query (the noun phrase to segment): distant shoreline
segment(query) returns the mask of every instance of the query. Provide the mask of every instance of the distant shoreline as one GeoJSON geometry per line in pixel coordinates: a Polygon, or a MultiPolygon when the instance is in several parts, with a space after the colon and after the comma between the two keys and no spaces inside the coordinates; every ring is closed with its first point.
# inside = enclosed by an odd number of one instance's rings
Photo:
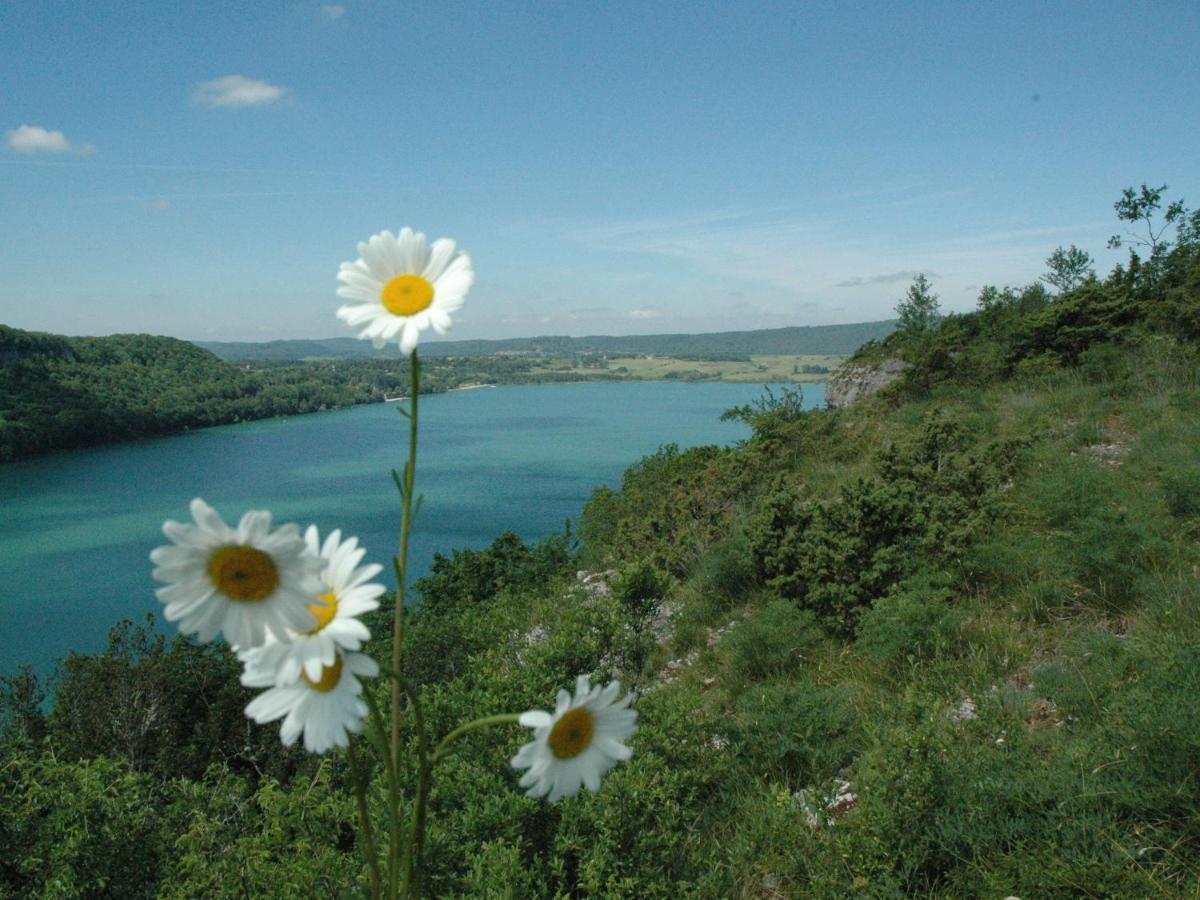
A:
{"type": "Polygon", "coordinates": [[[451,392],[471,390],[483,388],[493,388],[498,386],[493,383],[470,383],[447,389],[447,393],[451,392]]]}

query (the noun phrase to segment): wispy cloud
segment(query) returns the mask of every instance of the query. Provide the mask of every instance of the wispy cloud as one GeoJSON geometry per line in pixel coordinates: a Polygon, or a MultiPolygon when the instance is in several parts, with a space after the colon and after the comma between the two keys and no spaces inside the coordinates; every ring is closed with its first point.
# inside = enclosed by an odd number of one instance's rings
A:
{"type": "Polygon", "coordinates": [[[36,125],[23,124],[5,133],[8,147],[18,153],[30,154],[40,152],[63,153],[72,152],[85,155],[90,154],[95,148],[90,144],[74,144],[68,140],[62,131],[52,130],[36,125]]]}
{"type": "Polygon", "coordinates": [[[278,101],[287,93],[285,88],[241,75],[233,74],[211,80],[198,85],[193,95],[194,101],[210,108],[228,107],[233,108],[269,105],[278,101]]]}
{"type": "Polygon", "coordinates": [[[696,213],[670,218],[609,223],[575,230],[565,236],[570,240],[607,251],[646,253],[680,259],[704,271],[730,278],[777,285],[790,289],[812,282],[812,274],[804,260],[804,249],[827,242],[829,237],[825,226],[769,210],[746,209],[696,213]]]}
{"type": "Polygon", "coordinates": [[[284,198],[318,196],[364,195],[372,193],[372,189],[360,188],[324,188],[320,189],[225,191],[215,191],[176,193],[147,197],[143,195],[128,194],[81,197],[79,202],[94,203],[140,203],[148,208],[162,210],[170,208],[178,201],[207,201],[236,200],[260,198],[284,198]]]}
{"type": "Polygon", "coordinates": [[[950,245],[966,245],[970,246],[1004,244],[1035,238],[1051,238],[1058,236],[1078,235],[1098,228],[1107,229],[1111,226],[1106,220],[1098,220],[1093,222],[990,231],[957,236],[946,239],[943,243],[950,245]]]}
{"type": "Polygon", "coordinates": [[[333,22],[342,18],[346,11],[345,6],[338,4],[324,4],[318,7],[318,18],[325,22],[333,22]]]}
{"type": "Polygon", "coordinates": [[[638,309],[629,310],[626,314],[628,318],[636,320],[646,320],[659,318],[662,316],[662,312],[656,309],[650,308],[640,308],[638,309]]]}
{"type": "MultiPolygon", "coordinates": [[[[839,282],[834,286],[844,288],[893,283],[911,280],[919,274],[918,272],[905,270],[891,273],[866,276],[855,276],[839,282]]],[[[935,272],[924,272],[928,277],[939,277],[935,272]]]]}

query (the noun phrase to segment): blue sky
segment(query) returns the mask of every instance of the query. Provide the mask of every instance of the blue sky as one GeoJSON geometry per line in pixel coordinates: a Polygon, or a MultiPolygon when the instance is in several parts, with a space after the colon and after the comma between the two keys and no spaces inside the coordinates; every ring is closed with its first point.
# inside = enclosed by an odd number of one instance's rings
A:
{"type": "Polygon", "coordinates": [[[560,3],[415,4],[350,0],[337,3],[10,2],[0,14],[0,323],[70,334],[146,331],[194,339],[321,337],[348,334],[334,318],[337,267],[369,233],[404,226],[455,239],[473,258],[478,280],[449,337],[707,331],[862,321],[888,317],[914,272],[929,272],[946,310],[972,309],[980,285],[1028,283],[1055,246],[1075,243],[1093,254],[1102,273],[1119,259],[1104,243],[1117,228],[1111,205],[1127,185],[1168,183],[1168,195],[1200,207],[1200,68],[1200,5],[1104,3],[560,3]]]}

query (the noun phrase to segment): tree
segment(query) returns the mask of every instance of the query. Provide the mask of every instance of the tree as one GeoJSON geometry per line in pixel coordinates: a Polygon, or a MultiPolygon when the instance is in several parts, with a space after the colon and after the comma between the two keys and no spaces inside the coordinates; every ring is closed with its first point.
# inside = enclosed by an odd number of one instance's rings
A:
{"type": "Polygon", "coordinates": [[[900,300],[895,308],[899,318],[898,330],[905,333],[921,333],[931,330],[941,317],[937,295],[933,293],[931,284],[924,273],[919,273],[914,278],[904,298],[900,300]]]}
{"type": "Polygon", "coordinates": [[[1066,293],[1095,278],[1095,273],[1092,267],[1092,259],[1089,254],[1072,244],[1069,249],[1059,247],[1045,260],[1049,271],[1039,279],[1058,289],[1059,294],[1066,293]]]}
{"type": "MultiPolygon", "coordinates": [[[[1167,188],[1166,184],[1151,189],[1144,182],[1138,192],[1131,187],[1124,189],[1122,196],[1113,206],[1120,221],[1130,222],[1132,228],[1145,227],[1145,236],[1136,231],[1127,232],[1126,237],[1135,245],[1150,248],[1150,260],[1158,260],[1170,248],[1170,242],[1162,238],[1168,226],[1185,218],[1187,212],[1182,200],[1167,204],[1162,223],[1156,223],[1157,213],[1161,207],[1162,195],[1167,188]]],[[[1108,243],[1110,249],[1122,247],[1123,236],[1113,234],[1108,243]]]]}

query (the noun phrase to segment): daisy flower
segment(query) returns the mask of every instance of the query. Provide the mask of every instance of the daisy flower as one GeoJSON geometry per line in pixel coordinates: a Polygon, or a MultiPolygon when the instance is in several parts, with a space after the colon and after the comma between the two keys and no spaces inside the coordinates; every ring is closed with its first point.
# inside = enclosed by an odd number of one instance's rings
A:
{"type": "Polygon", "coordinates": [[[377,349],[397,338],[402,353],[407,355],[415,349],[420,332],[431,326],[440,334],[445,334],[451,323],[450,315],[461,307],[474,279],[470,258],[465,252],[455,253],[455,242],[444,237],[427,246],[426,236],[405,226],[397,237],[389,231],[380,232],[357,246],[360,258],[340,265],[338,295],[352,302],[339,308],[336,316],[352,327],[361,327],[358,337],[371,339],[377,349]]]}
{"type": "Polygon", "coordinates": [[[363,689],[358,677],[375,677],[380,669],[373,659],[360,652],[336,655],[333,664],[323,668],[319,679],[310,679],[302,671],[298,680],[288,685],[275,685],[275,670],[247,666],[241,678],[243,686],[269,688],[249,703],[244,711],[247,716],[262,725],[282,718],[281,739],[285,746],[292,746],[302,733],[305,749],[312,753],[323,753],[335,746],[347,746],[350,733],[359,733],[369,709],[361,696],[363,689]]]}
{"type": "Polygon", "coordinates": [[[370,636],[369,629],[355,617],[378,608],[378,599],[385,591],[383,584],[366,583],[383,569],[379,564],[359,565],[365,553],[354,537],[342,541],[340,530],[332,531],[321,545],[317,526],[309,526],[304,536],[309,555],[320,560],[323,567],[321,577],[324,591],[310,600],[308,607],[316,623],[306,631],[290,634],[287,643],[269,637],[263,646],[242,650],[238,658],[255,669],[275,671],[277,686],[294,683],[303,672],[312,682],[321,679],[323,669],[333,665],[337,652],[358,651],[370,636]]]}
{"type": "Polygon", "coordinates": [[[162,529],[173,544],[156,547],[149,556],[156,567],[151,576],[165,585],[155,591],[167,619],[178,623],[181,633],[197,635],[202,642],[212,640],[220,631],[233,646],[249,647],[263,644],[268,630],[281,640],[288,640],[289,631],[304,631],[313,627],[314,618],[307,605],[320,590],[319,563],[306,553],[306,546],[295,523],[272,528],[269,511],[248,511],[235,529],[227,525],[212,507],[197,497],[189,506],[195,525],[167,520],[162,529]]]}
{"type": "Polygon", "coordinates": [[[619,761],[629,759],[633,752],[624,744],[636,731],[637,712],[628,708],[633,698],[632,692],[616,701],[621,686],[616,680],[605,687],[590,687],[588,678],[579,675],[574,698],[567,690],[559,690],[554,714],[536,710],[521,713],[519,723],[534,730],[534,740],[520,748],[510,763],[515,769],[529,769],[518,782],[532,798],[548,795],[548,801],[553,803],[562,797],[576,794],[582,784],[590,791],[597,791],[602,777],[619,761]]]}

